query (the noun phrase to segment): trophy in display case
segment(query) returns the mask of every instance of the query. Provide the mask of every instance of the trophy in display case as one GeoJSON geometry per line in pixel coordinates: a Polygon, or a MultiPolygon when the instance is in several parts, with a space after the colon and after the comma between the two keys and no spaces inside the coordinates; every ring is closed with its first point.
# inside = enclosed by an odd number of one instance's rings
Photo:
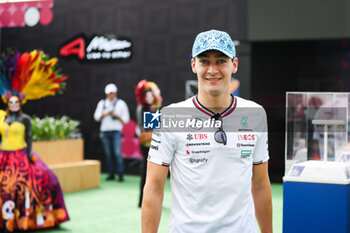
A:
{"type": "Polygon", "coordinates": [[[349,129],[350,93],[303,92],[286,92],[286,121],[285,154],[285,174],[283,178],[284,195],[283,220],[283,232],[350,232],[350,227],[348,223],[350,216],[349,212],[350,204],[350,156],[349,129]]]}

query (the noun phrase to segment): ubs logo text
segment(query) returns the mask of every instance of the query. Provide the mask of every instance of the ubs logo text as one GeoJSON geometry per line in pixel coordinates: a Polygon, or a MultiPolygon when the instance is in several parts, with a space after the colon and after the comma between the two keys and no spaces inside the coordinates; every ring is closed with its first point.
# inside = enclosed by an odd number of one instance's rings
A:
{"type": "Polygon", "coordinates": [[[207,139],[208,137],[208,135],[206,134],[194,134],[194,139],[198,140],[207,139]]]}

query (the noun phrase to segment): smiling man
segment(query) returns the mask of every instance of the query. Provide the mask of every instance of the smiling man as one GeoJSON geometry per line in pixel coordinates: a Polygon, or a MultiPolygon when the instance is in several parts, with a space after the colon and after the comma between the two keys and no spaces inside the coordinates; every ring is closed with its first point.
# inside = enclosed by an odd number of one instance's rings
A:
{"type": "Polygon", "coordinates": [[[258,104],[230,94],[230,79],[232,74],[237,72],[238,62],[234,45],[229,35],[225,31],[211,30],[198,34],[193,45],[191,66],[198,79],[198,94],[190,99],[169,106],[162,110],[186,108],[186,112],[192,113],[194,119],[213,119],[221,123],[217,129],[190,129],[186,132],[181,131],[154,131],[151,149],[149,153],[147,176],[142,207],[142,233],[153,233],[157,232],[160,221],[165,182],[170,168],[171,172],[171,182],[172,202],[169,232],[174,233],[257,233],[256,219],[262,233],[272,232],[272,212],[271,189],[268,173],[268,162],[267,121],[264,109],[258,104]]]}

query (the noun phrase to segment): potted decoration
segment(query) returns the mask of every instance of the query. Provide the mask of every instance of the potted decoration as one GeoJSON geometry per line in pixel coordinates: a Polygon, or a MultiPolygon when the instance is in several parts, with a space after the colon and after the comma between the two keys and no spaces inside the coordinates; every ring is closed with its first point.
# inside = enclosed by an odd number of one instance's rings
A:
{"type": "Polygon", "coordinates": [[[78,127],[80,123],[75,120],[73,120],[66,116],[60,117],[45,117],[41,119],[37,117],[33,117],[31,120],[32,129],[33,149],[47,164],[58,164],[68,162],[72,162],[79,161],[83,160],[83,140],[79,131],[78,127]]]}

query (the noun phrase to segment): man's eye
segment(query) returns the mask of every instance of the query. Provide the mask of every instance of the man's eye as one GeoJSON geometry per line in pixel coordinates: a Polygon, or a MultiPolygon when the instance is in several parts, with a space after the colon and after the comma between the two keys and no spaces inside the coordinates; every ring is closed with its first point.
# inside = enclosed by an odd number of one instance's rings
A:
{"type": "Polygon", "coordinates": [[[221,64],[222,63],[226,63],[226,60],[220,60],[217,62],[221,64]]]}
{"type": "Polygon", "coordinates": [[[209,61],[206,60],[200,60],[201,63],[205,64],[209,61]]]}

